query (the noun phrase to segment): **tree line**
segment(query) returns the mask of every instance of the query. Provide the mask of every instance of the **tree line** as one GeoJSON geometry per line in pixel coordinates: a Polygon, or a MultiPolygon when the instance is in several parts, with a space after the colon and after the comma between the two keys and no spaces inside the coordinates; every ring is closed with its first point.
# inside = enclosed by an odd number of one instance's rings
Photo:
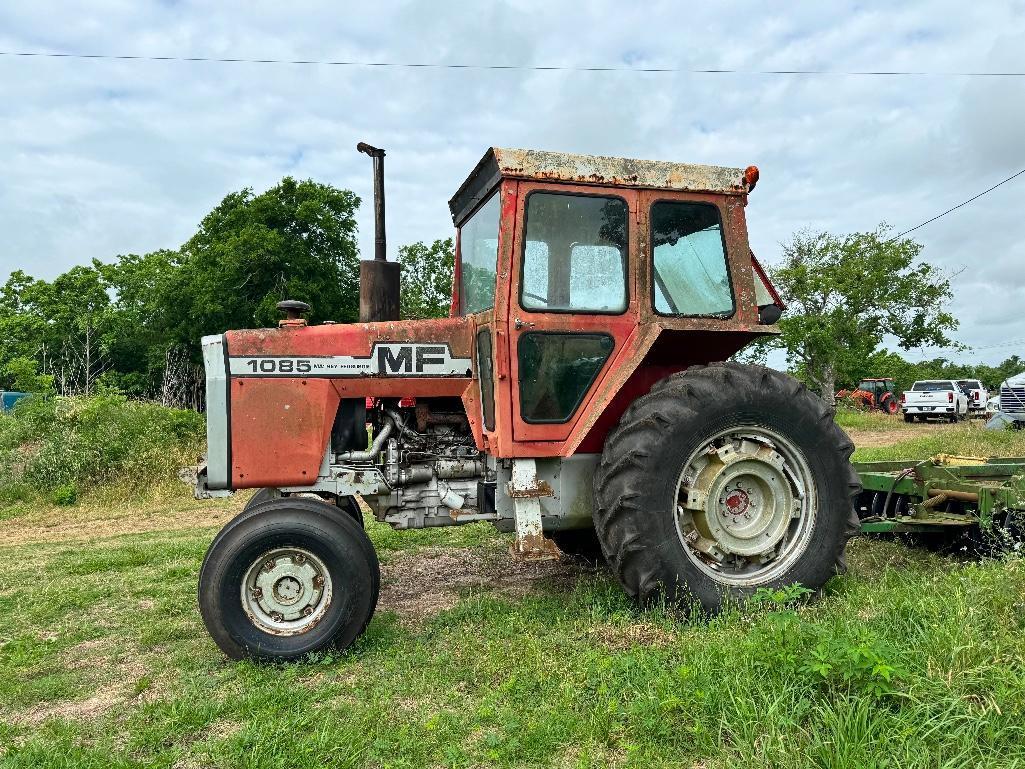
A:
{"type": "MultiPolygon", "coordinates": [[[[178,249],[123,255],[73,267],[52,280],[38,279],[21,270],[15,271],[0,290],[0,388],[88,395],[100,388],[114,388],[130,396],[160,400],[170,405],[197,406],[202,397],[199,339],[232,328],[275,326],[280,315],[274,305],[284,298],[298,298],[312,304],[311,321],[357,321],[359,260],[355,214],[361,202],[355,193],[315,182],[287,178],[260,195],[247,188],[228,195],[201,221],[195,233],[178,249]]],[[[448,314],[448,289],[452,268],[452,240],[447,239],[428,244],[418,243],[400,248],[399,261],[404,264],[402,309],[405,317],[436,317],[448,314]]]]}
{"type": "MultiPolygon", "coordinates": [[[[157,399],[169,405],[198,406],[203,398],[199,338],[233,328],[274,326],[280,316],[274,305],[287,297],[311,303],[310,321],[354,322],[358,317],[358,252],[355,214],[361,202],[356,193],[313,181],[288,178],[259,195],[249,188],[228,195],[200,221],[196,232],[179,249],[124,255],[73,267],[52,280],[37,279],[18,269],[0,289],[0,388],[82,395],[110,387],[132,397],[157,399]]],[[[802,230],[782,247],[782,261],[769,272],[787,306],[778,337],[764,339],[742,354],[748,360],[764,360],[771,349],[783,350],[791,371],[829,402],[838,387],[851,387],[864,377],[893,376],[901,389],[922,378],[978,378],[992,388],[1025,366],[1015,354],[996,367],[954,363],[942,358],[912,364],[888,348],[958,347],[952,336],[959,322],[948,310],[954,278],[921,260],[922,245],[911,239],[890,237],[888,226],[882,224],[873,231],[840,235],[802,230]]],[[[451,238],[403,246],[399,252],[402,274],[401,312],[404,319],[442,317],[448,314],[454,255],[451,238]]]]}

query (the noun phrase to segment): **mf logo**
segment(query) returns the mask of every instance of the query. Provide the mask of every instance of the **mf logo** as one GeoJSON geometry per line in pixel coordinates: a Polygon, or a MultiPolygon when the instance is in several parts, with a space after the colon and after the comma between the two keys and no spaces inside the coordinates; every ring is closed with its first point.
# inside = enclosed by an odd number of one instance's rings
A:
{"type": "Polygon", "coordinates": [[[434,345],[390,344],[376,346],[378,372],[382,374],[399,374],[422,373],[432,371],[434,367],[446,365],[448,348],[442,345],[434,345]]]}

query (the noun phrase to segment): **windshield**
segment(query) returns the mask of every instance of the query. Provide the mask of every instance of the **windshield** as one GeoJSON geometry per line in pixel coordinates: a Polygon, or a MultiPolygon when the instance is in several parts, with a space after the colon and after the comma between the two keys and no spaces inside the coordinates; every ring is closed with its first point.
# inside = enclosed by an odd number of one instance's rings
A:
{"type": "Polygon", "coordinates": [[[928,381],[924,382],[916,382],[913,386],[911,390],[929,392],[953,390],[952,382],[948,381],[928,381]]]}
{"type": "Polygon", "coordinates": [[[496,285],[496,274],[500,205],[500,197],[497,192],[460,227],[460,314],[465,315],[484,311],[493,308],[496,285]]]}

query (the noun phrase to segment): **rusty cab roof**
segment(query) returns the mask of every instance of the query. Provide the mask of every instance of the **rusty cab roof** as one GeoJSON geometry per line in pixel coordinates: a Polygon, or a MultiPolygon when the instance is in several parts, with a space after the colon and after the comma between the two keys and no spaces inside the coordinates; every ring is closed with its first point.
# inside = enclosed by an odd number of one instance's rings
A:
{"type": "Polygon", "coordinates": [[[737,168],[553,152],[539,150],[507,149],[491,147],[448,203],[455,225],[459,226],[503,178],[510,178],[608,186],[743,195],[748,192],[743,169],[737,168]]]}

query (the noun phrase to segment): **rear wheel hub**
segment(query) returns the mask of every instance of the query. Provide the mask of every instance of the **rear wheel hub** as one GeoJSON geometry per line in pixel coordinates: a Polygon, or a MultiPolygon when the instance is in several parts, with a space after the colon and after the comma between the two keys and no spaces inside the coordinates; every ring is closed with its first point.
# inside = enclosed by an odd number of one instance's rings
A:
{"type": "Polygon", "coordinates": [[[815,507],[815,491],[810,470],[802,454],[782,435],[763,427],[742,427],[723,431],[704,444],[687,459],[680,476],[676,515],[678,533],[690,560],[720,581],[741,585],[767,581],[783,572],[806,546],[815,507]]]}

